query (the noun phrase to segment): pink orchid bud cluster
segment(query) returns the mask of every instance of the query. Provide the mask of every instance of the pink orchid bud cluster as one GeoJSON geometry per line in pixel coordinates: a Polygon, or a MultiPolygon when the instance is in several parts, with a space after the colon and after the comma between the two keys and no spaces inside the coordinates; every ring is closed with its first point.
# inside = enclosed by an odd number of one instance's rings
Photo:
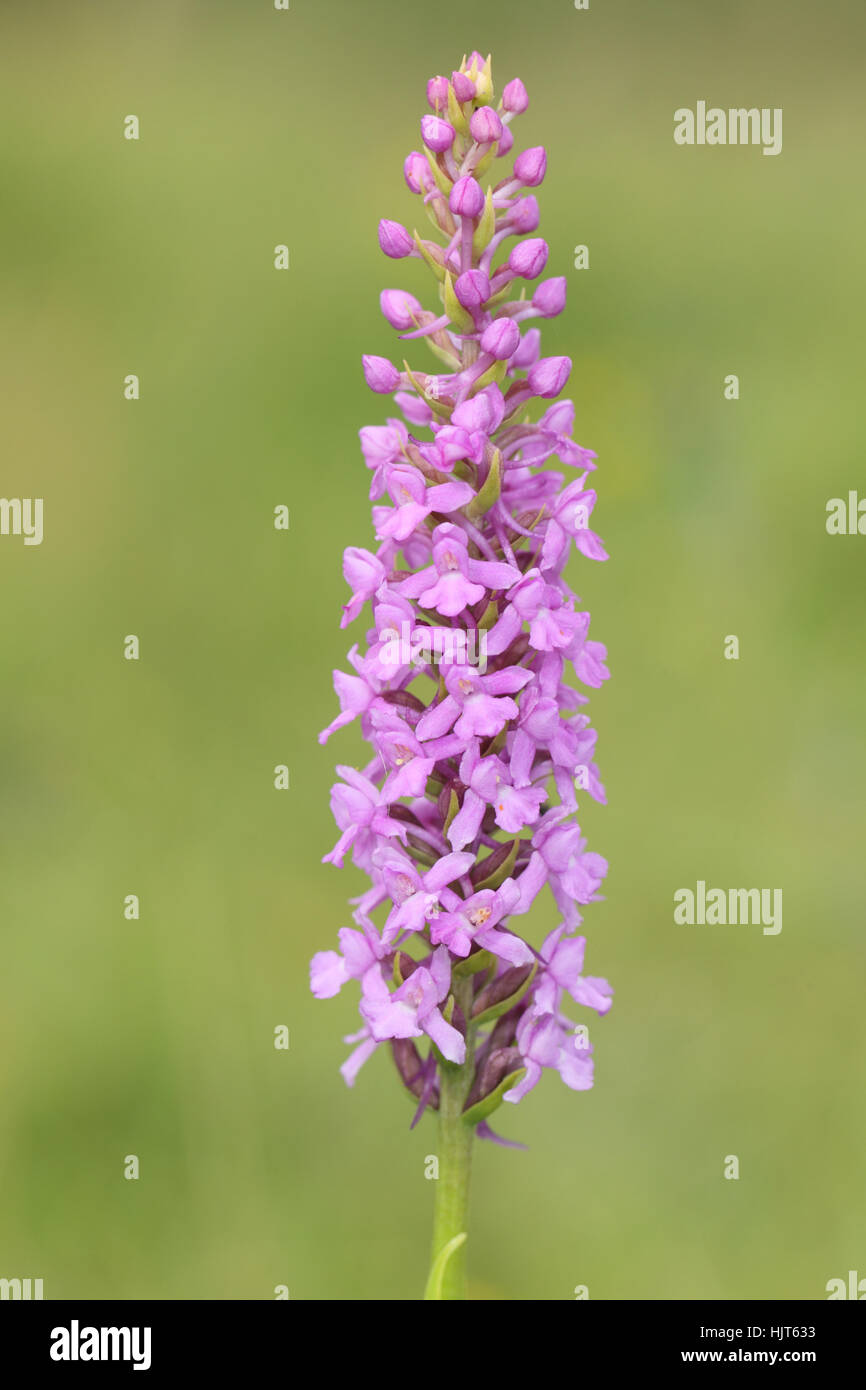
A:
{"type": "Polygon", "coordinates": [[[564,277],[541,278],[549,260],[534,193],[545,177],[546,152],[539,146],[512,157],[511,123],[529,104],[519,78],[494,95],[490,62],[474,52],[452,76],[431,79],[418,149],[405,159],[405,179],[435,231],[435,240],[388,219],[379,224],[380,249],[392,260],[420,260],[432,274],[440,305],[431,310],[403,288],[382,291],[381,311],[404,343],[422,339],[436,358],[434,374],[380,357],[364,357],[364,375],[374,393],[393,394],[400,416],[359,431],[369,472],[375,548],[347,548],[343,571],[352,595],[342,614],[345,627],[370,603],[373,626],[348,655],[351,671],[333,673],[341,710],[319,741],[358,718],[372,754],[363,770],[341,765],[330,803],[341,835],[325,860],[340,867],[349,854],[371,885],[353,904],[354,925],[339,930],[339,949],[318,952],[311,965],[311,988],[318,998],[332,997],[350,980],[359,981],[362,1027],[341,1070],[350,1086],[367,1057],[387,1044],[419,1114],[438,1106],[443,1067],[471,1067],[463,1113],[488,1138],[487,1118],[501,1101],[518,1102],[550,1067],[575,1091],[592,1086],[594,1064],[586,1030],[563,1013],[564,996],[603,1016],[613,993],[606,980],[585,975],[581,908],[597,898],[608,863],[587,848],[577,821],[578,793],[604,803],[584,691],[569,684],[597,689],[608,676],[605,646],[589,638],[590,616],[562,576],[573,548],[590,561],[608,558],[590,522],[597,495],[586,483],[596,455],[572,441],[574,405],[556,399],[571,373],[569,358],[541,356],[540,330],[523,324],[560,314],[567,294],[564,277]],[[545,884],[552,893],[561,921],[537,950],[519,928],[545,884]]]}

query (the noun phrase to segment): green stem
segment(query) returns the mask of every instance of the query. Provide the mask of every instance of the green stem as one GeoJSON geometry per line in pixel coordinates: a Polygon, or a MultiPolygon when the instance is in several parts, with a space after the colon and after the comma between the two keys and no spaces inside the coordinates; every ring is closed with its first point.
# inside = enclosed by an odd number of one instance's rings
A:
{"type": "MultiPolygon", "coordinates": [[[[434,1268],[445,1247],[458,1236],[467,1233],[471,1160],[475,1126],[464,1121],[462,1112],[473,1081],[474,1028],[467,1028],[466,1059],[462,1065],[440,1062],[440,1093],[438,1159],[438,1176],[435,1187],[432,1263],[434,1268]]],[[[428,1291],[428,1297],[446,1300],[466,1300],[466,1244],[465,1239],[449,1256],[438,1279],[437,1288],[428,1291]]],[[[465,1016],[469,1018],[472,1002],[472,981],[455,982],[454,995],[465,1016]]]]}

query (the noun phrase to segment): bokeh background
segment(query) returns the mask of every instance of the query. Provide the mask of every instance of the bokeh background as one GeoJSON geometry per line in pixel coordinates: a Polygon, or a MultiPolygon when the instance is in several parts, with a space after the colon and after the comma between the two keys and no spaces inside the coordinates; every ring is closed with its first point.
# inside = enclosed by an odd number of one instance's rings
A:
{"type": "MultiPolygon", "coordinates": [[[[409,1134],[410,1109],[382,1052],[348,1092],[337,1073],[356,1017],[355,992],[318,1004],[306,989],[310,953],[332,943],[361,877],[318,862],[335,838],[327,804],[333,763],[363,756],[354,731],[321,750],[315,735],[336,709],[329,678],[353,638],[338,631],[343,546],[369,543],[367,484],[356,431],[389,411],[363,387],[359,357],[395,348],[377,305],[384,284],[428,293],[422,266],[384,262],[375,239],[378,217],[418,218],[400,168],[417,141],[426,80],[475,47],[493,51],[497,84],[522,75],[532,106],[515,128],[519,146],[547,142],[551,162],[540,200],[552,272],[569,275],[569,310],[545,331],[547,352],[571,354],[578,440],[599,452],[597,525],[613,557],[608,565],[573,564],[572,577],[609,648],[613,679],[591,700],[609,806],[586,806],[585,832],[611,862],[606,900],[587,910],[588,968],[616,984],[615,1010],[594,1027],[596,1090],[576,1096],[552,1077],[498,1122],[528,1153],[477,1147],[469,1251],[474,1297],[491,1300],[597,1298],[824,1298],[827,1279],[866,1269],[864,1170],[864,538],[826,535],[825,502],[866,484],[862,403],[864,15],[858,0],[696,0],[496,3],[294,0],[286,14],[259,0],[24,5],[2,6],[2,494],[45,497],[44,545],[2,538],[0,1050],[0,1276],[43,1277],[46,1297],[271,1298],[278,1283],[304,1299],[415,1299],[426,1275],[432,1194],[423,1159],[436,1148],[431,1119],[409,1134]],[[674,926],[673,892],[702,878],[713,885],[782,887],[784,930],[674,926]],[[672,111],[697,103],[784,108],[784,149],[675,147],[672,111]],[[290,506],[290,533],[273,530],[273,507],[290,506]],[[121,659],[127,633],[140,636],[140,662],[121,659]],[[273,790],[274,764],[290,766],[291,790],[273,790]],[[275,244],[289,244],[291,270],[274,271],[275,244]],[[127,373],[141,376],[141,400],[123,400],[127,373]],[[126,894],[140,894],[141,920],[123,919],[126,894]],[[726,374],[740,375],[741,400],[723,399],[726,374]],[[140,141],[122,139],[125,115],[140,117],[140,141]],[[572,269],[576,244],[590,246],[590,270],[572,269]],[[725,635],[739,635],[740,661],[723,659],[725,635]],[[140,1180],[123,1180],[125,1155],[140,1157],[140,1180]],[[290,1027],[290,1051],[273,1049],[276,1025],[290,1027]],[[740,1181],[722,1177],[727,1154],[739,1156],[740,1181]]],[[[539,904],[536,940],[556,920],[539,904]]]]}

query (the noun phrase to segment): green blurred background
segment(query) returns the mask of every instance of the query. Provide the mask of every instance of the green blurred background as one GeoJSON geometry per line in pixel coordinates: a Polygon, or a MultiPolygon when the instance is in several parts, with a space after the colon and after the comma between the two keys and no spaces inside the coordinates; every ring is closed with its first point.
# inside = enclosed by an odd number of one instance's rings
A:
{"type": "MultiPolygon", "coordinates": [[[[578,441],[599,452],[597,523],[613,559],[572,568],[615,677],[591,700],[609,802],[582,817],[591,845],[611,860],[606,900],[587,911],[588,968],[616,984],[615,1010],[595,1026],[596,1090],[576,1096],[551,1077],[496,1126],[530,1151],[477,1148],[469,1251],[474,1296],[489,1299],[641,1298],[824,1298],[827,1279],[866,1269],[863,999],[864,539],[825,534],[825,501],[865,484],[862,423],[864,14],[860,2],[662,3],[406,3],[295,0],[285,14],[263,1],[24,5],[3,6],[2,494],[45,497],[44,545],[0,539],[4,607],[2,708],[2,964],[0,988],[0,1277],[43,1277],[46,1297],[266,1298],[417,1298],[426,1273],[432,1194],[423,1159],[436,1148],[432,1120],[408,1133],[411,1112],[383,1051],[348,1092],[337,1071],[356,1020],[356,990],[323,1004],[307,993],[307,958],[333,942],[361,876],[319,864],[335,837],[327,803],[333,763],[363,757],[354,730],[320,749],[315,734],[336,712],[329,674],[361,630],[339,633],[342,547],[369,543],[368,483],[356,431],[390,412],[363,387],[359,355],[395,350],[377,303],[384,284],[429,294],[422,266],[384,262],[375,239],[377,218],[417,219],[400,167],[417,138],[426,80],[475,47],[493,51],[496,85],[522,75],[532,106],[516,126],[518,146],[547,142],[551,162],[540,202],[552,273],[569,275],[569,309],[545,330],[546,351],[572,355],[578,441]],[[674,146],[673,111],[697,103],[784,108],[784,153],[674,146]],[[672,893],[696,883],[783,888],[784,930],[674,926],[672,893]],[[273,790],[274,764],[290,766],[291,790],[273,790]],[[140,662],[122,660],[127,633],[141,638],[140,662]],[[274,271],[275,244],[289,244],[291,270],[274,271]],[[141,400],[123,400],[126,374],[140,375],[141,400]],[[590,270],[571,269],[576,244],[590,246],[590,270]],[[289,534],[271,524],[278,503],[291,507],[289,534]],[[123,919],[128,893],[141,895],[141,920],[123,919]],[[740,401],[723,399],[726,374],[740,375],[740,401]],[[740,636],[740,661],[723,659],[725,635],[740,636]],[[122,138],[125,115],[140,117],[140,141],[122,138]],[[290,1051],[273,1049],[276,1025],[290,1027],[290,1051]],[[722,1177],[727,1154],[740,1157],[740,1181],[722,1177]],[[135,1153],[142,1176],[124,1181],[124,1155],[135,1153]]],[[[556,921],[539,903],[535,940],[556,921]]]]}

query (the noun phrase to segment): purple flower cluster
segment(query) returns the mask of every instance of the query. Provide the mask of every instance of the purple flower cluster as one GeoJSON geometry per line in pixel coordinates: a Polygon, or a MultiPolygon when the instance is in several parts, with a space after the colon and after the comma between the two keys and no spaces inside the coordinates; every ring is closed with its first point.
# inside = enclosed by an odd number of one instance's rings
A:
{"type": "Polygon", "coordinates": [[[386,257],[422,260],[434,275],[442,307],[433,313],[403,289],[383,290],[381,312],[403,340],[424,339],[438,361],[435,375],[365,356],[364,375],[373,392],[392,394],[402,417],[360,430],[362,452],[370,472],[376,550],[347,548],[343,574],[353,594],[342,615],[344,627],[370,602],[374,619],[364,651],[351,647],[351,673],[333,673],[341,710],[319,741],[357,718],[375,756],[363,771],[341,765],[330,802],[341,836],[325,860],[339,866],[348,853],[372,884],[353,904],[355,925],[339,931],[339,950],[319,952],[311,964],[311,987],[317,998],[332,997],[350,978],[360,982],[363,1029],[345,1040],[357,1046],[341,1069],[350,1085],[367,1056],[389,1042],[402,1081],[423,1109],[438,1106],[442,1067],[472,1066],[464,1114],[489,1137],[486,1118],[501,1100],[519,1101],[551,1067],[576,1091],[593,1085],[592,1048],[562,1009],[564,995],[602,1016],[612,1004],[609,983],[583,974],[582,906],[598,898],[607,862],[587,848],[576,819],[578,791],[604,803],[585,695],[566,684],[568,662],[584,687],[598,688],[608,676],[605,646],[589,638],[589,617],[562,576],[573,546],[591,560],[608,558],[589,523],[597,495],[586,483],[596,455],[572,442],[573,404],[558,400],[533,421],[532,401],[553,402],[570,376],[569,358],[541,356],[540,333],[523,322],[560,314],[567,294],[564,277],[541,279],[548,257],[534,192],[546,174],[545,148],[523,150],[502,177],[493,171],[514,145],[510,124],[529,104],[523,83],[513,79],[495,104],[489,61],[474,52],[450,78],[432,78],[421,126],[422,149],[407,156],[403,173],[440,238],[424,239],[393,220],[379,223],[379,243],[386,257]],[[514,928],[547,883],[562,921],[537,951],[514,928]],[[571,479],[547,464],[553,459],[574,473],[571,479]]]}

